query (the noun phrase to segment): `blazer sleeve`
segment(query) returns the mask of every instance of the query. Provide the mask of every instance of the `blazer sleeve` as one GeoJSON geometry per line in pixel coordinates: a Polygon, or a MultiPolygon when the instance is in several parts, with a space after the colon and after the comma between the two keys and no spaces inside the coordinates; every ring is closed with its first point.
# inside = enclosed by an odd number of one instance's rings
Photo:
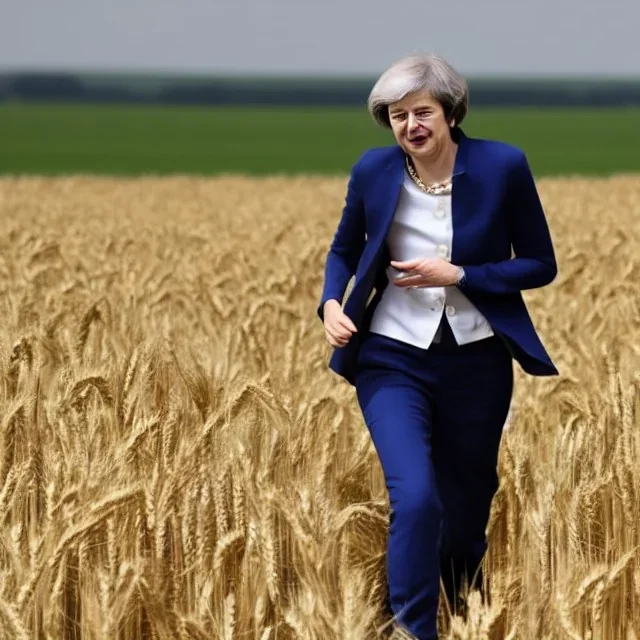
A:
{"type": "Polygon", "coordinates": [[[542,287],[552,282],[557,274],[557,264],[549,228],[529,164],[524,153],[520,153],[512,164],[508,178],[508,210],[509,230],[514,256],[509,260],[479,265],[463,265],[466,279],[462,289],[494,294],[511,294],[524,290],[542,287]]]}
{"type": "Polygon", "coordinates": [[[359,186],[357,171],[358,163],[352,168],[348,184],[344,206],[337,230],[330,246],[325,265],[324,284],[320,304],[317,310],[318,316],[324,321],[323,307],[328,300],[335,299],[341,303],[349,281],[355,273],[366,242],[365,232],[366,228],[364,204],[359,186]]]}

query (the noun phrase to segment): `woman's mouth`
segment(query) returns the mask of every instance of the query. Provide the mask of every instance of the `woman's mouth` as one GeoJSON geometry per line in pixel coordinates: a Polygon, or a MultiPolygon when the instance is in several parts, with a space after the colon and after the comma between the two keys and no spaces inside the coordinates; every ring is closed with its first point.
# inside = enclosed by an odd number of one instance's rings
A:
{"type": "Polygon", "coordinates": [[[409,138],[409,142],[414,146],[422,146],[428,140],[428,136],[426,135],[421,134],[411,137],[413,138],[409,138]]]}

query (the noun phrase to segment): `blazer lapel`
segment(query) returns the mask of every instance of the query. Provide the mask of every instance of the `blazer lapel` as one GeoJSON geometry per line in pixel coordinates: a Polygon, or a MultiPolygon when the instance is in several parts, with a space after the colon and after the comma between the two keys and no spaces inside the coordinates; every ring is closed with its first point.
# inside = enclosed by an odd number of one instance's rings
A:
{"type": "Polygon", "coordinates": [[[457,128],[454,131],[454,138],[458,143],[452,179],[451,207],[452,221],[452,240],[451,263],[456,264],[461,264],[460,260],[464,254],[465,240],[465,217],[473,207],[472,196],[467,169],[468,152],[469,140],[461,129],[457,128]]]}
{"type": "Polygon", "coordinates": [[[384,248],[387,236],[393,220],[400,196],[404,173],[404,152],[398,145],[392,158],[381,170],[380,174],[377,178],[374,200],[378,206],[378,214],[380,217],[380,223],[376,241],[379,245],[376,252],[376,256],[379,256],[382,249],[384,248]]]}
{"type": "Polygon", "coordinates": [[[371,232],[368,241],[373,247],[370,257],[360,276],[356,281],[345,305],[345,311],[358,326],[361,321],[367,302],[373,288],[375,276],[378,270],[380,260],[386,246],[386,237],[391,226],[400,195],[403,179],[404,153],[398,145],[395,149],[391,159],[383,165],[370,182],[366,199],[372,218],[371,232]]]}

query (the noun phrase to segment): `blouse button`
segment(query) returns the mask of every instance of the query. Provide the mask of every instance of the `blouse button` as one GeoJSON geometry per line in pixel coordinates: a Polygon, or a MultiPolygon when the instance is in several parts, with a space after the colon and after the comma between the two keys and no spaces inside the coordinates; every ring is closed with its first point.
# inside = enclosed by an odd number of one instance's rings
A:
{"type": "Polygon", "coordinates": [[[445,245],[438,245],[437,250],[437,255],[442,258],[446,258],[448,254],[448,247],[445,245]]]}

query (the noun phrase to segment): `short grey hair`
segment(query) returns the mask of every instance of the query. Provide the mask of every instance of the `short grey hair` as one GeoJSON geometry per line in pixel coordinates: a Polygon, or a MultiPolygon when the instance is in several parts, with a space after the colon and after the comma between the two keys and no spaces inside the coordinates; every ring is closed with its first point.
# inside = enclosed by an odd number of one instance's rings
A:
{"type": "Polygon", "coordinates": [[[404,57],[391,65],[377,80],[368,98],[368,110],[375,121],[382,127],[391,128],[388,110],[389,105],[404,98],[408,94],[426,89],[443,108],[447,121],[455,120],[455,125],[459,126],[468,112],[469,91],[467,82],[447,61],[435,54],[417,54],[404,57]]]}

